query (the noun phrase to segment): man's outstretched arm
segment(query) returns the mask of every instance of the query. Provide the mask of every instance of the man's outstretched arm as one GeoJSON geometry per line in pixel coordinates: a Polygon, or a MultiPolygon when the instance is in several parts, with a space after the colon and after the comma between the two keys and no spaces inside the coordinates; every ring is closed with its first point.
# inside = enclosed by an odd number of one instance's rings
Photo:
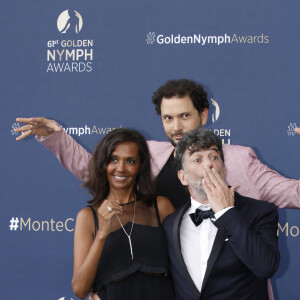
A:
{"type": "Polygon", "coordinates": [[[22,132],[22,135],[17,137],[18,142],[31,135],[36,135],[37,140],[41,142],[44,146],[56,156],[62,165],[70,171],[80,180],[84,182],[88,177],[88,166],[91,155],[69,135],[65,133],[59,124],[55,121],[40,117],[36,118],[17,118],[16,121],[27,124],[22,127],[15,129],[15,132],[22,132]]]}

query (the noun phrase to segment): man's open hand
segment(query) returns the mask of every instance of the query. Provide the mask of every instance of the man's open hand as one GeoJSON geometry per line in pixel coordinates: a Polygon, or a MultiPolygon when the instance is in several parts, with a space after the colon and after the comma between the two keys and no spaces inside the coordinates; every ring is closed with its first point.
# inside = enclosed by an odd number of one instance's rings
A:
{"type": "Polygon", "coordinates": [[[22,132],[22,134],[16,138],[17,141],[22,140],[31,135],[45,136],[49,136],[53,134],[55,132],[59,132],[63,129],[59,126],[59,124],[53,120],[48,119],[41,117],[36,117],[32,118],[17,118],[16,121],[19,122],[27,124],[23,126],[14,130],[16,132],[22,132]]]}

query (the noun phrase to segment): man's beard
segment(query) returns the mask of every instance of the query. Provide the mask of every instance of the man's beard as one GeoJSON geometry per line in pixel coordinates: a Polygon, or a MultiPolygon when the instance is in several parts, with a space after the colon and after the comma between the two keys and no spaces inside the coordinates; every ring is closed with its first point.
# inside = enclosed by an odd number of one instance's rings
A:
{"type": "Polygon", "coordinates": [[[189,186],[195,195],[201,200],[207,200],[207,195],[203,187],[202,182],[203,177],[193,177],[195,178],[190,177],[188,173],[186,173],[186,178],[188,182],[189,186]]]}
{"type": "MultiPolygon", "coordinates": [[[[186,133],[187,132],[179,131],[181,132],[172,133],[169,135],[167,135],[167,138],[172,145],[176,148],[176,146],[179,141],[176,143],[173,138],[179,135],[182,135],[186,133]]],[[[203,127],[202,124],[202,120],[200,115],[200,122],[198,126],[190,130],[191,131],[195,129],[201,128],[203,127]]]]}
{"type": "Polygon", "coordinates": [[[179,132],[172,134],[169,135],[171,136],[167,135],[167,137],[168,139],[171,144],[176,148],[177,143],[175,143],[175,141],[173,139],[174,136],[180,135],[184,134],[182,132],[178,133],[179,132]]]}

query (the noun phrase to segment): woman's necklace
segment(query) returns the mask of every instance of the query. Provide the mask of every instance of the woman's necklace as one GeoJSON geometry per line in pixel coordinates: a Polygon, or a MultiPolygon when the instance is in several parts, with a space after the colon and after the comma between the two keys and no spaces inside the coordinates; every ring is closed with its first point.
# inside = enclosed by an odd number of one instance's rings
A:
{"type": "Polygon", "coordinates": [[[132,223],[130,233],[128,234],[125,229],[119,218],[118,214],[116,214],[118,220],[122,228],[128,239],[129,243],[130,249],[132,259],[133,261],[133,251],[132,247],[131,236],[134,224],[135,218],[136,201],[136,197],[135,196],[134,203],[134,210],[132,223]]]}

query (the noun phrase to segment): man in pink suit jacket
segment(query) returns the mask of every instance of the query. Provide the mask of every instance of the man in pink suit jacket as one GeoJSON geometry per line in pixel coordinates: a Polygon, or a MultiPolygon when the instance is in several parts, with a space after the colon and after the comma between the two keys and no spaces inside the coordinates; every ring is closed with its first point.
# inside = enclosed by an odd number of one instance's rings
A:
{"type": "MultiPolygon", "coordinates": [[[[152,172],[155,177],[165,172],[161,179],[161,186],[167,185],[169,190],[175,189],[175,193],[182,188],[176,175],[173,179],[178,181],[170,182],[168,174],[173,170],[174,147],[181,138],[183,134],[195,128],[204,126],[207,122],[209,105],[206,92],[201,86],[192,81],[183,79],[169,81],[155,92],[152,100],[155,105],[157,114],[161,115],[163,126],[169,142],[147,141],[152,158],[152,172]],[[167,179],[168,183],[163,182],[167,179]]],[[[251,148],[234,145],[223,145],[224,158],[227,169],[225,179],[228,185],[237,187],[237,192],[241,195],[270,202],[281,208],[300,208],[300,180],[289,179],[282,176],[259,161],[251,148]]],[[[88,165],[91,155],[69,135],[65,133],[55,121],[43,118],[18,118],[17,121],[28,124],[14,131],[24,133],[16,139],[21,140],[32,134],[36,134],[39,141],[47,148],[56,155],[62,165],[72,172],[80,181],[86,181],[88,174],[88,165]]],[[[270,299],[273,299],[272,292],[270,292],[270,299]]],[[[296,131],[300,134],[299,127],[296,131]]],[[[174,204],[174,199],[169,197],[174,204]]]]}
{"type": "MultiPolygon", "coordinates": [[[[170,142],[147,141],[152,158],[152,172],[156,178],[166,164],[174,150],[174,146],[184,133],[197,127],[206,125],[209,105],[207,95],[201,86],[191,81],[182,79],[169,81],[155,92],[153,98],[157,113],[161,115],[165,132],[170,142]]],[[[300,208],[300,180],[289,179],[280,175],[275,171],[269,168],[258,160],[252,148],[248,147],[233,145],[223,145],[223,149],[227,168],[226,179],[227,184],[233,186],[237,186],[237,192],[245,196],[274,203],[278,208],[300,208]]],[[[24,133],[16,139],[19,140],[23,139],[31,134],[36,134],[39,141],[47,148],[56,155],[62,165],[72,172],[80,181],[85,181],[88,175],[87,167],[91,155],[70,136],[64,132],[60,126],[54,121],[43,118],[18,118],[17,121],[29,124],[15,130],[15,131],[24,133]]],[[[300,127],[295,131],[300,135],[300,127]]]]}

